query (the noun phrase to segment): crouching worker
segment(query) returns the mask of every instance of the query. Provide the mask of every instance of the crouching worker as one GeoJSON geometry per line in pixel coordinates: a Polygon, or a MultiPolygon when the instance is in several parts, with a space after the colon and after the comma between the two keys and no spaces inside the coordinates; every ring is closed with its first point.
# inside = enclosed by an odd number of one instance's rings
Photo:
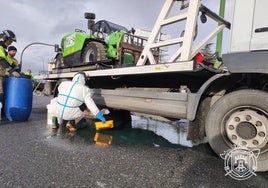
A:
{"type": "MultiPolygon", "coordinates": [[[[62,121],[62,122],[67,121],[66,126],[71,132],[76,131],[75,124],[77,124],[85,115],[81,108],[82,104],[85,104],[88,109],[99,119],[103,122],[107,121],[92,99],[92,94],[87,86],[85,86],[86,76],[84,72],[79,72],[73,77],[72,81],[65,81],[60,84],[58,88],[58,96],[51,100],[50,104],[47,105],[48,112],[62,121]]],[[[57,128],[58,125],[54,117],[54,121],[55,125],[51,128],[57,128]]]]}

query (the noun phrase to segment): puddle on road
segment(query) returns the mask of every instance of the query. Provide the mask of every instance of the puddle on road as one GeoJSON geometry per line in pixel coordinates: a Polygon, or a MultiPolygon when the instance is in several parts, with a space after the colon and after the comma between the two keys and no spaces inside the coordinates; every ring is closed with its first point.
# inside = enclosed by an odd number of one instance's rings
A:
{"type": "Polygon", "coordinates": [[[172,147],[179,148],[185,146],[192,147],[192,143],[190,141],[186,141],[186,122],[180,121],[174,124],[153,120],[151,118],[147,118],[135,116],[132,116],[132,120],[131,124],[122,126],[127,127],[131,128],[122,128],[108,129],[96,131],[93,121],[87,121],[77,125],[81,128],[76,132],[71,134],[68,129],[62,126],[56,131],[52,130],[48,124],[48,131],[50,131],[48,138],[55,138],[63,141],[65,140],[74,144],[94,144],[102,146],[117,145],[147,145],[155,147],[172,147]]]}
{"type": "Polygon", "coordinates": [[[191,141],[187,141],[186,138],[187,134],[186,136],[187,126],[186,121],[183,120],[175,122],[173,124],[165,122],[157,121],[150,118],[146,118],[137,116],[132,116],[132,128],[136,129],[140,129],[144,130],[151,131],[157,135],[162,137],[169,141],[170,143],[175,144],[191,147],[194,145],[191,141]]]}

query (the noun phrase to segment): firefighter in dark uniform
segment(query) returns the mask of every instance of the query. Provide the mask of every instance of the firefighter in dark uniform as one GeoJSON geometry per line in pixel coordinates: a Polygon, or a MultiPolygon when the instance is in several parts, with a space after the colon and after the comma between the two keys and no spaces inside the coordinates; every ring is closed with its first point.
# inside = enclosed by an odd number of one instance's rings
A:
{"type": "Polygon", "coordinates": [[[6,70],[8,70],[10,74],[14,71],[13,62],[9,57],[8,59],[7,50],[6,52],[7,47],[11,45],[13,43],[11,42],[16,42],[16,37],[14,33],[10,30],[5,30],[0,33],[0,102],[3,102],[3,77],[5,76],[6,72],[6,70]]]}

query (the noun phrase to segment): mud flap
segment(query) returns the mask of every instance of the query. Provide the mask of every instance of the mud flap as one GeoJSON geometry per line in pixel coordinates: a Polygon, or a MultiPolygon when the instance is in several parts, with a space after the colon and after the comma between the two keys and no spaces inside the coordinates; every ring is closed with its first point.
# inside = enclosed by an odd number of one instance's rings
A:
{"type": "Polygon", "coordinates": [[[205,136],[205,122],[207,114],[210,108],[211,97],[207,97],[202,100],[198,108],[197,114],[195,119],[194,121],[190,121],[188,127],[188,131],[187,140],[191,140],[194,142],[199,142],[203,140],[205,136]]]}

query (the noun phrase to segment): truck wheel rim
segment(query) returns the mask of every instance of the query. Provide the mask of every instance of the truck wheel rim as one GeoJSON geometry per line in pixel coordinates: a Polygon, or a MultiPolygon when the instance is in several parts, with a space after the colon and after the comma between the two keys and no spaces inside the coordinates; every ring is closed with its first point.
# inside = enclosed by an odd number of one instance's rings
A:
{"type": "Polygon", "coordinates": [[[86,55],[87,59],[86,62],[90,62],[94,61],[94,59],[95,55],[94,50],[91,49],[87,51],[86,55]]]}
{"type": "Polygon", "coordinates": [[[261,149],[261,153],[262,152],[266,151],[268,147],[268,114],[260,109],[259,108],[245,107],[240,107],[228,112],[224,119],[224,126],[223,134],[227,137],[228,141],[227,142],[238,146],[242,146],[250,148],[256,148],[261,149]]]}

